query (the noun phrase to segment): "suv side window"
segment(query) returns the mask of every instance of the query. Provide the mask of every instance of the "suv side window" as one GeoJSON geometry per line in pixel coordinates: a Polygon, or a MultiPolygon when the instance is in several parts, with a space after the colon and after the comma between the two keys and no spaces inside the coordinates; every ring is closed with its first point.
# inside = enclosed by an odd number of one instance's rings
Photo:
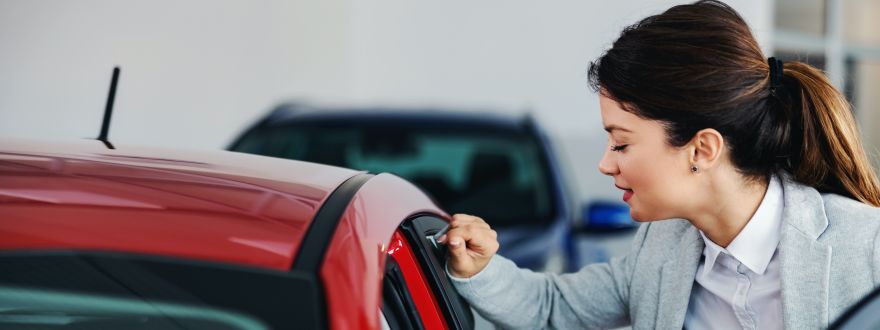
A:
{"type": "Polygon", "coordinates": [[[424,123],[416,126],[399,123],[368,123],[354,120],[330,121],[318,120],[280,126],[258,126],[247,133],[231,150],[352,168],[375,173],[389,172],[409,180],[429,193],[442,208],[457,210],[462,213],[477,214],[491,220],[493,228],[527,224],[538,224],[555,217],[551,170],[545,159],[546,151],[538,138],[530,133],[487,127],[481,130],[432,126],[424,123]]]}

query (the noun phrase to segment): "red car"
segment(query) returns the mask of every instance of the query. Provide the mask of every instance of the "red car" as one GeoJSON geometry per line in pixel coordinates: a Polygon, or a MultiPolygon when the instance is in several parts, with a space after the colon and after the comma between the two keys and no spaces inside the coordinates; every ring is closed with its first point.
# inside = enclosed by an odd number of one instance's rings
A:
{"type": "Polygon", "coordinates": [[[0,143],[0,328],[31,329],[280,329],[458,329],[474,327],[470,307],[455,293],[443,271],[444,253],[426,238],[445,226],[449,217],[411,183],[390,174],[370,174],[337,167],[230,152],[187,151],[127,146],[105,146],[103,142],[88,140],[59,143],[4,138],[0,143]]]}

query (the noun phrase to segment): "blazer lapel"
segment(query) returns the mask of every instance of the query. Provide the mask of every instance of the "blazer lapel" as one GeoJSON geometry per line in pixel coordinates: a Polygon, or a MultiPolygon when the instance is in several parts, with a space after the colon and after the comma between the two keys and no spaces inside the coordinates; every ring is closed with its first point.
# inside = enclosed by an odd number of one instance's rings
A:
{"type": "Polygon", "coordinates": [[[831,256],[832,251],[830,247],[817,241],[828,225],[821,195],[815,190],[792,181],[788,176],[783,182],[785,204],[783,212],[783,222],[779,247],[781,290],[783,310],[783,320],[786,329],[807,329],[826,328],[829,324],[828,300],[831,256]]]}
{"type": "Polygon", "coordinates": [[[655,320],[655,329],[682,329],[696,272],[704,246],[697,229],[689,224],[687,229],[676,247],[672,252],[671,257],[662,267],[661,273],[659,298],[657,312],[655,320]]]}

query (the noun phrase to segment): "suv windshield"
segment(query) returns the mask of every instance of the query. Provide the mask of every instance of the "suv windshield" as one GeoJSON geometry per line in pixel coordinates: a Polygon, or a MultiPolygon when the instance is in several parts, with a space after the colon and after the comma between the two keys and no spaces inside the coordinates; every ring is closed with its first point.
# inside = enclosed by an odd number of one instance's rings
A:
{"type": "Polygon", "coordinates": [[[554,215],[546,165],[542,156],[541,144],[532,136],[518,132],[494,130],[464,130],[445,127],[418,127],[386,126],[298,124],[289,126],[258,129],[250,132],[232,148],[237,151],[326,164],[369,171],[374,173],[389,172],[409,180],[429,193],[441,207],[450,212],[476,214],[490,220],[494,227],[547,221],[554,215]]]}

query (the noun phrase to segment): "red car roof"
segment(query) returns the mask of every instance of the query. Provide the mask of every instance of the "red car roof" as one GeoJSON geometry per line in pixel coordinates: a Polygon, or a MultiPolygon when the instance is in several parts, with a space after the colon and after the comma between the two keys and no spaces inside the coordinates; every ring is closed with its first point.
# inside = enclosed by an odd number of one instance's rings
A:
{"type": "Polygon", "coordinates": [[[186,151],[122,145],[110,150],[100,141],[49,142],[20,139],[0,139],[0,250],[77,249],[143,253],[240,264],[288,271],[310,222],[328,195],[343,182],[360,172],[330,166],[223,151],[186,151]]]}

